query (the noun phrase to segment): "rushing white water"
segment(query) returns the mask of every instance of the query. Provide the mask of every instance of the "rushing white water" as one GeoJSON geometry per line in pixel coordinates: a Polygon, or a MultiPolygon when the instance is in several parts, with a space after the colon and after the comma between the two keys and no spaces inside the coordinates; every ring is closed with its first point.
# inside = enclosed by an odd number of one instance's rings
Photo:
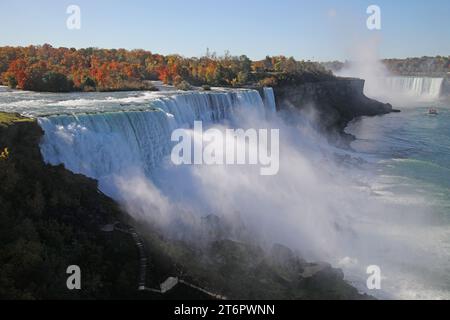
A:
{"type": "Polygon", "coordinates": [[[57,115],[39,118],[39,123],[46,133],[40,148],[46,162],[54,165],[63,164],[70,170],[97,179],[113,174],[121,174],[132,168],[143,168],[147,174],[158,165],[163,157],[169,154],[172,147],[171,132],[176,128],[190,128],[197,119],[207,123],[215,123],[226,120],[233,120],[240,110],[246,110],[250,113],[254,112],[261,115],[265,115],[265,106],[261,97],[257,91],[251,90],[237,90],[224,92],[194,92],[172,95],[151,99],[145,109],[143,105],[139,111],[127,111],[66,115],[57,115]]]}
{"type": "Polygon", "coordinates": [[[440,97],[441,90],[443,82],[443,78],[419,77],[386,77],[386,83],[387,87],[394,92],[406,95],[412,97],[423,99],[435,100],[440,97]]]}

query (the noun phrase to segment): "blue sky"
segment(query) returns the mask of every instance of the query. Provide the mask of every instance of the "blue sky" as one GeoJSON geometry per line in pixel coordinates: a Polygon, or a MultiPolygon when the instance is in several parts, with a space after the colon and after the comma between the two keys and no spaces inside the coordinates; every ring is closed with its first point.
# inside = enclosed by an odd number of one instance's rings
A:
{"type": "Polygon", "coordinates": [[[70,47],[141,48],[164,54],[179,53],[188,56],[198,56],[204,54],[207,47],[221,55],[227,49],[233,54],[245,54],[256,60],[268,55],[282,54],[300,59],[322,60],[347,59],[351,53],[354,46],[360,46],[370,39],[377,39],[380,57],[398,57],[432,55],[450,55],[450,0],[370,0],[230,0],[226,1],[208,0],[172,0],[168,1],[138,0],[121,1],[117,0],[35,0],[9,1],[1,0],[0,5],[0,45],[24,45],[49,43],[53,45],[70,47]],[[379,32],[366,29],[366,9],[371,3],[381,7],[382,28],[379,32]],[[66,9],[71,3],[81,7],[81,29],[75,31],[66,29],[66,9]]]}

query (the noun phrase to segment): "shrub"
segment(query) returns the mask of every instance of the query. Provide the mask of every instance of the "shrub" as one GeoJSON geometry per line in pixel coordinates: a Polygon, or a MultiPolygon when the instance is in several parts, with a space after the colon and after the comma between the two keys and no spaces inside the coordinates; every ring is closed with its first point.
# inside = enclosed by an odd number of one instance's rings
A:
{"type": "Polygon", "coordinates": [[[177,90],[188,91],[192,89],[191,85],[186,81],[184,80],[182,81],[176,85],[177,90]]]}
{"type": "Polygon", "coordinates": [[[50,71],[46,73],[45,73],[43,77],[42,78],[42,86],[43,90],[54,92],[68,92],[72,90],[73,90],[73,83],[72,81],[67,79],[67,78],[64,74],[56,72],[50,71]]]}
{"type": "Polygon", "coordinates": [[[88,89],[93,88],[94,88],[95,91],[96,86],[96,82],[91,78],[90,77],[86,77],[83,84],[83,87],[88,89]]]}
{"type": "Polygon", "coordinates": [[[1,152],[0,156],[0,160],[8,160],[9,156],[9,153],[8,148],[3,148],[5,149],[1,152]]]}
{"type": "Polygon", "coordinates": [[[6,85],[11,88],[14,89],[17,87],[17,81],[14,75],[13,74],[9,74],[7,73],[4,78],[5,78],[4,80],[6,85]]]}
{"type": "Polygon", "coordinates": [[[265,78],[260,81],[259,84],[260,86],[265,87],[273,87],[277,86],[278,82],[277,78],[273,77],[268,77],[270,78],[265,78]]]}

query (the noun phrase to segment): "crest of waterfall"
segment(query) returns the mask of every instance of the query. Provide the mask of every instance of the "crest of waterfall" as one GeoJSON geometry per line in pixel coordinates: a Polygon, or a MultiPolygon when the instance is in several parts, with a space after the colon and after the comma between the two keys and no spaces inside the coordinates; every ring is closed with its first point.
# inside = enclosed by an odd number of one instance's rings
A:
{"type": "Polygon", "coordinates": [[[438,99],[440,96],[443,83],[443,78],[417,77],[388,77],[386,80],[386,84],[392,91],[412,97],[415,97],[423,99],[434,100],[438,99]]]}
{"type": "Polygon", "coordinates": [[[172,131],[177,128],[191,128],[196,120],[206,123],[216,123],[226,120],[232,120],[238,113],[242,114],[253,112],[262,116],[266,115],[266,108],[274,109],[273,91],[265,90],[265,97],[264,101],[256,90],[235,90],[219,92],[190,92],[158,97],[148,102],[148,106],[138,111],[122,111],[86,114],[58,115],[39,118],[38,121],[45,133],[41,146],[41,152],[46,162],[55,165],[64,164],[67,169],[97,179],[113,174],[125,173],[134,168],[143,169],[147,175],[159,164],[164,157],[170,154],[172,148],[171,135],[172,131]]]}

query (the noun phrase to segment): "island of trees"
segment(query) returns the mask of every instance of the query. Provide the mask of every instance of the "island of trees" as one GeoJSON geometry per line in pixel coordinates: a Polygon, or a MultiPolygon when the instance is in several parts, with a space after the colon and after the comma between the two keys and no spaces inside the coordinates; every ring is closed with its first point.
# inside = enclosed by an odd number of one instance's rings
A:
{"type": "Polygon", "coordinates": [[[261,61],[251,61],[246,55],[234,56],[227,53],[221,56],[208,52],[201,58],[188,58],[178,55],[162,55],[143,50],[107,49],[89,48],[84,49],[66,48],[55,48],[48,44],[41,46],[15,47],[0,47],[0,83],[14,89],[56,92],[85,91],[152,90],[151,80],[159,80],[186,90],[192,85],[208,87],[213,86],[222,86],[239,87],[248,85],[275,86],[280,83],[294,81],[315,81],[332,78],[332,74],[319,64],[311,61],[298,61],[291,57],[278,56],[268,57],[261,61]]]}

